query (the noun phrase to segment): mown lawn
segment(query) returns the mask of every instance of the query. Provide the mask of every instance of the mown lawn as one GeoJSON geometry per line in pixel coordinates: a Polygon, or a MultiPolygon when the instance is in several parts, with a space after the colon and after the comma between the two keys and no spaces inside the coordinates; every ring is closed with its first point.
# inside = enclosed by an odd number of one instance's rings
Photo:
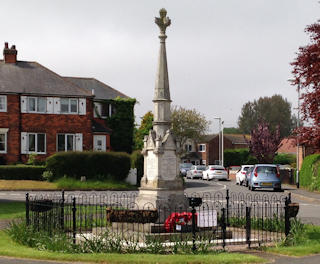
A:
{"type": "Polygon", "coordinates": [[[89,180],[85,182],[82,182],[78,180],[67,178],[62,178],[54,182],[41,181],[23,180],[0,180],[0,190],[63,190],[61,189],[68,190],[133,190],[138,188],[136,187],[124,182],[109,181],[103,181],[89,180]]]}
{"type": "Polygon", "coordinates": [[[23,217],[25,214],[25,203],[23,202],[0,202],[0,219],[15,219],[13,218],[23,217]]]}
{"type": "Polygon", "coordinates": [[[320,226],[305,225],[305,231],[301,234],[299,234],[296,238],[297,242],[293,245],[288,246],[286,245],[279,245],[275,247],[269,247],[264,249],[268,252],[292,256],[304,256],[314,254],[320,254],[320,226]]]}
{"type": "Polygon", "coordinates": [[[20,245],[12,241],[6,232],[0,230],[0,255],[5,256],[10,256],[14,257],[25,258],[67,261],[78,261],[102,263],[140,263],[138,264],[147,263],[209,263],[213,264],[220,263],[227,264],[250,263],[265,263],[264,259],[254,256],[245,254],[233,253],[224,253],[201,255],[165,255],[143,254],[74,254],[60,253],[45,251],[41,251],[20,245]]]}

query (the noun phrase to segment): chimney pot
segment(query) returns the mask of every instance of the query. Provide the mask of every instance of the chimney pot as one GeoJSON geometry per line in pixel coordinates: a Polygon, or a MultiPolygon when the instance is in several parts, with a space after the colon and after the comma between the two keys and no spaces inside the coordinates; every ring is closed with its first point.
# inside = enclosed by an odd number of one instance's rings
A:
{"type": "Polygon", "coordinates": [[[5,63],[16,63],[17,61],[17,51],[15,45],[12,45],[10,49],[8,47],[8,42],[5,42],[5,46],[3,51],[4,59],[5,63]]]}

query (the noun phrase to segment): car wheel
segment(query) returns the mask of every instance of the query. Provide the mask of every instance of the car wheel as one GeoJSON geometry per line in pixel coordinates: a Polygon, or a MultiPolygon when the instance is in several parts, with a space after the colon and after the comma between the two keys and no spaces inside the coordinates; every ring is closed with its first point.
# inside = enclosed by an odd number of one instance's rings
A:
{"type": "Polygon", "coordinates": [[[255,187],[251,187],[251,191],[255,191],[255,187]]]}
{"type": "Polygon", "coordinates": [[[251,192],[251,187],[252,186],[248,185],[248,188],[251,192]]]}

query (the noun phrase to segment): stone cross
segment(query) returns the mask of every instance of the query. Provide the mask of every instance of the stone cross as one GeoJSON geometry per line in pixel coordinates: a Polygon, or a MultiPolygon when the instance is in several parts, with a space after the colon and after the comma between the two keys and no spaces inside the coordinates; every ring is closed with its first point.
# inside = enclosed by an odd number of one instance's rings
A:
{"type": "Polygon", "coordinates": [[[155,19],[155,23],[159,26],[160,30],[160,34],[165,37],[166,29],[169,25],[170,27],[171,21],[167,15],[166,17],[167,13],[166,9],[162,8],[159,12],[160,13],[160,17],[156,17],[155,19]]]}

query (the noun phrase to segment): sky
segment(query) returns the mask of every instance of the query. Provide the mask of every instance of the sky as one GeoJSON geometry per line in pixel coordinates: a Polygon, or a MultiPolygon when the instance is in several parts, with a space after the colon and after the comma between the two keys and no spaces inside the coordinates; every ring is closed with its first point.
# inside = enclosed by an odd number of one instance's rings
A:
{"type": "Polygon", "coordinates": [[[28,0],[0,1],[1,12],[0,21],[0,44],[8,41],[10,46],[15,44],[18,50],[18,60],[36,61],[62,76],[93,77],[105,83],[129,96],[137,99],[138,103],[135,107],[136,122],[140,123],[141,117],[147,112],[153,109],[153,98],[159,46],[159,30],[153,19],[159,15],[159,9],[166,8],[172,24],[167,30],[167,54],[172,104],[190,109],[194,108],[212,122],[210,129],[214,133],[218,128],[218,121],[214,117],[222,117],[226,127],[236,126],[243,105],[260,97],[280,94],[292,104],[292,111],[296,113],[297,101],[297,90],[287,81],[292,77],[290,64],[294,59],[299,47],[308,44],[309,39],[304,30],[306,26],[320,19],[320,3],[316,0],[143,0],[28,0]]]}

